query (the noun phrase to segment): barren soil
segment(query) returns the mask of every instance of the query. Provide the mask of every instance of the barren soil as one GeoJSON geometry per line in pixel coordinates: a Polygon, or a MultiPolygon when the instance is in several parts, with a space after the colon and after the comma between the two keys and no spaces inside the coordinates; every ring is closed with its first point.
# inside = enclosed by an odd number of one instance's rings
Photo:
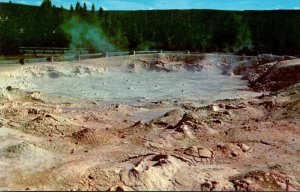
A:
{"type": "Polygon", "coordinates": [[[124,58],[95,59],[78,62],[47,63],[19,66],[0,66],[0,168],[3,172],[0,176],[0,190],[197,190],[208,191],[219,190],[300,191],[300,60],[292,57],[278,57],[265,55],[249,58],[209,55],[201,56],[155,55],[124,58]]]}

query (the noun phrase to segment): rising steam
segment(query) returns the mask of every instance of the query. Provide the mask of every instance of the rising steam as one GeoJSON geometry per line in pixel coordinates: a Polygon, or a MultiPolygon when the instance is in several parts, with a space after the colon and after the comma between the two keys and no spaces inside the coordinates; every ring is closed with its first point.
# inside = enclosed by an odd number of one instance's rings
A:
{"type": "Polygon", "coordinates": [[[70,39],[70,45],[69,45],[71,49],[80,48],[90,48],[98,50],[106,51],[110,51],[115,50],[115,46],[112,45],[107,39],[102,30],[100,26],[100,24],[90,24],[87,22],[77,17],[72,17],[72,18],[62,25],[62,27],[63,31],[67,34],[70,39]]]}

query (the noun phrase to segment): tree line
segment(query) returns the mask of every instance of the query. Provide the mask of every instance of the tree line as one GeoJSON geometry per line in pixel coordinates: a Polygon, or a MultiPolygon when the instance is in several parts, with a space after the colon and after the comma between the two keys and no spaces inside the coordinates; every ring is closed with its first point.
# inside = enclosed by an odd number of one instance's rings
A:
{"type": "MultiPolygon", "coordinates": [[[[91,10],[86,9],[88,5],[77,2],[74,8],[72,4],[69,10],[62,7],[54,7],[50,0],[44,0],[40,6],[34,6],[15,4],[11,2],[7,3],[0,3],[0,53],[7,54],[17,53],[20,46],[59,47],[67,47],[71,45],[77,32],[72,31],[77,25],[92,26],[95,31],[102,31],[101,37],[112,44],[116,49],[123,50],[142,50],[153,49],[203,51],[209,52],[216,51],[220,51],[231,52],[243,45],[252,45],[263,47],[265,52],[271,52],[277,54],[299,54],[300,50],[300,10],[249,11],[230,11],[208,10],[160,10],[138,11],[106,11],[102,8],[96,9],[94,5],[91,6],[91,10]],[[76,23],[70,24],[76,17],[76,23]]],[[[95,43],[88,42],[92,38],[88,38],[77,46],[88,48],[94,48],[101,49],[101,46],[95,47],[95,43]]],[[[96,33],[91,33],[96,36],[96,33]]]]}

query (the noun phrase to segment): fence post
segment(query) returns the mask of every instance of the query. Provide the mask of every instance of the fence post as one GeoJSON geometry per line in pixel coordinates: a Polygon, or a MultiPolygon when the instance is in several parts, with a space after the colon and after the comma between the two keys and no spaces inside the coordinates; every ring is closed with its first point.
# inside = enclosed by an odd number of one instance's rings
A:
{"type": "Polygon", "coordinates": [[[22,65],[26,64],[25,63],[25,59],[23,58],[21,59],[20,59],[19,63],[22,65]]]}

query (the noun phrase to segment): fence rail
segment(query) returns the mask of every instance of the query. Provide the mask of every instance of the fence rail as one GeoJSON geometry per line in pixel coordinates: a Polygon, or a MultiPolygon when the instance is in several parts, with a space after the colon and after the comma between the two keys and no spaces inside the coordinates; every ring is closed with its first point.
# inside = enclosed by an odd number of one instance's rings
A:
{"type": "Polygon", "coordinates": [[[189,52],[179,51],[164,51],[161,53],[174,54],[184,54],[189,52]]]}
{"type": "Polygon", "coordinates": [[[49,60],[48,58],[34,58],[32,59],[24,59],[24,63],[32,63],[45,62],[49,60]]]}
{"type": "Polygon", "coordinates": [[[141,55],[144,54],[151,54],[158,53],[161,51],[135,51],[135,54],[141,55]]]}
{"type": "Polygon", "coordinates": [[[16,64],[20,63],[20,60],[1,60],[0,62],[0,66],[2,64],[16,64]]]}
{"type": "MultiPolygon", "coordinates": [[[[16,64],[20,63],[22,64],[29,63],[50,62],[71,61],[77,61],[95,58],[110,57],[127,57],[133,55],[146,55],[163,53],[168,54],[177,54],[198,55],[215,55],[231,57],[237,57],[245,59],[249,59],[254,57],[252,56],[239,56],[231,54],[221,53],[205,53],[201,52],[179,51],[165,51],[161,50],[145,51],[136,51],[114,52],[106,52],[92,53],[94,54],[89,53],[85,53],[86,49],[77,49],[82,51],[81,53],[73,54],[65,54],[61,57],[57,57],[52,54],[53,55],[48,57],[42,58],[25,59],[15,60],[4,60],[0,61],[0,64],[16,64]]],[[[48,51],[58,50],[71,51],[70,49],[64,48],[49,48],[45,47],[47,48],[43,48],[43,50],[50,50],[48,51]]],[[[33,49],[39,49],[39,47],[30,47],[33,49]]],[[[25,47],[20,47],[20,49],[24,48],[25,50],[25,47]]]]}
{"type": "Polygon", "coordinates": [[[65,55],[61,57],[53,57],[53,62],[70,61],[74,61],[78,59],[77,58],[75,55],[65,55]]]}
{"type": "Polygon", "coordinates": [[[19,50],[66,50],[81,51],[90,51],[93,49],[83,48],[76,48],[72,49],[68,48],[52,47],[19,47],[19,50]]]}
{"type": "Polygon", "coordinates": [[[19,52],[22,53],[27,54],[25,53],[34,54],[59,54],[57,53],[64,54],[85,53],[89,53],[96,50],[85,48],[76,48],[72,49],[68,48],[52,47],[19,47],[19,52]]]}
{"type": "Polygon", "coordinates": [[[124,56],[129,55],[132,53],[128,51],[126,52],[106,52],[106,57],[117,56],[124,56]]]}

